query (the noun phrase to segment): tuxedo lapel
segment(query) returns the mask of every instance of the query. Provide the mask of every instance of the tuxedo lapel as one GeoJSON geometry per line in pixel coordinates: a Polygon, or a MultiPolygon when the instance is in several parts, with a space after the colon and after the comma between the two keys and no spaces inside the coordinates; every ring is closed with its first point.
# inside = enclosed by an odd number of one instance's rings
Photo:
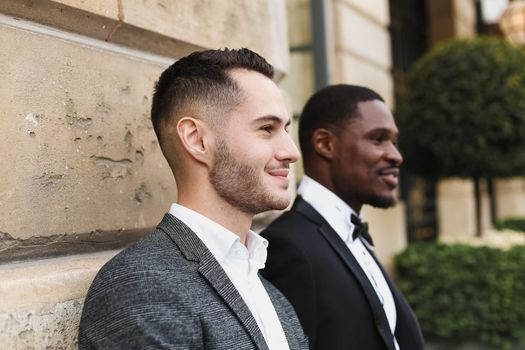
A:
{"type": "Polygon", "coordinates": [[[424,345],[423,336],[417,319],[408,303],[402,294],[384,270],[383,266],[379,262],[374,254],[372,254],[373,258],[375,259],[383,274],[392,293],[396,308],[397,318],[395,334],[397,340],[400,346],[412,349],[423,349],[424,345]]]}
{"type": "Polygon", "coordinates": [[[355,277],[363,291],[367,299],[372,310],[375,321],[379,332],[388,349],[395,349],[393,338],[384,310],[376,293],[368,278],[351,252],[339,235],[314,208],[300,197],[298,197],[292,209],[294,209],[307,217],[312,221],[318,225],[318,231],[330,245],[355,277]]]}
{"type": "Polygon", "coordinates": [[[166,214],[158,227],[168,234],[168,235],[179,248],[182,254],[188,259],[199,263],[198,272],[205,278],[221,299],[225,302],[235,315],[248,333],[258,349],[263,350],[268,350],[268,347],[264,339],[263,335],[250,311],[237,290],[220,265],[196,234],[181,221],[170,214],[166,214]]]}

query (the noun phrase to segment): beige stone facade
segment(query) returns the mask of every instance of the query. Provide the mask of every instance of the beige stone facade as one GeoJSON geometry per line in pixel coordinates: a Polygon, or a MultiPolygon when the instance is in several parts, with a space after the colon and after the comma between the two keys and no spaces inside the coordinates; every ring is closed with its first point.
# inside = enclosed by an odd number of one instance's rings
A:
{"type": "Polygon", "coordinates": [[[388,29],[390,23],[389,4],[387,0],[362,1],[354,0],[333,0],[332,5],[333,28],[334,66],[331,79],[332,83],[348,83],[366,86],[378,92],[385,100],[388,106],[393,107],[393,79],[391,73],[392,61],[390,35],[388,29]]]}
{"type": "MultiPolygon", "coordinates": [[[[2,167],[0,181],[0,349],[74,349],[82,301],[96,271],[120,249],[152,229],[176,198],[176,188],[170,171],[161,153],[149,120],[149,112],[153,86],[161,71],[178,58],[200,48],[248,47],[262,54],[276,67],[278,80],[289,70],[286,13],[285,2],[238,0],[159,1],[95,0],[18,1],[0,0],[0,73],[2,80],[0,87],[0,153],[2,167]]],[[[262,226],[264,216],[256,221],[262,226]]]]}

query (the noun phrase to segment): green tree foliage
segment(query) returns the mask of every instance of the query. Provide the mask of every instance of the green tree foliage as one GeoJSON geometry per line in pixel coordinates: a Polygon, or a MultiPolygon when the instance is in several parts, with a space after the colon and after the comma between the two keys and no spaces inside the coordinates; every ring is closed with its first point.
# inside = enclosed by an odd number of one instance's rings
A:
{"type": "Polygon", "coordinates": [[[474,340],[495,346],[499,349],[510,349],[514,343],[525,340],[525,246],[516,246],[508,250],[502,250],[486,247],[474,247],[465,245],[423,244],[415,244],[396,257],[396,266],[399,277],[398,285],[411,305],[421,325],[425,338],[437,340],[446,340],[452,343],[468,340],[474,340]]]}
{"type": "Polygon", "coordinates": [[[398,91],[397,119],[401,134],[400,147],[405,159],[405,166],[415,174],[436,177],[446,177],[453,176],[478,178],[515,176],[525,174],[525,50],[519,49],[498,38],[477,38],[465,40],[456,39],[437,46],[415,63],[407,74],[398,91]]]}

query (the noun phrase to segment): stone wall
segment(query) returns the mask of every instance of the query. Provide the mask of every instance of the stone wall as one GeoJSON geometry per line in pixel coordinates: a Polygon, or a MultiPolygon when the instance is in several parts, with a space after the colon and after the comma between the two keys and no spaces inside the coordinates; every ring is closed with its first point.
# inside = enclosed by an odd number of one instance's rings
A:
{"type": "Polygon", "coordinates": [[[76,335],[82,300],[92,279],[102,264],[122,248],[143,235],[155,226],[176,196],[176,188],[167,164],[162,156],[149,120],[149,111],[153,86],[161,71],[174,60],[199,48],[248,47],[262,54],[276,67],[278,79],[289,70],[285,7],[283,2],[242,0],[156,1],[98,0],[16,1],[0,0],[0,75],[2,79],[0,86],[0,153],[2,168],[0,176],[0,345],[7,349],[71,349],[76,347],[76,335]]]}
{"type": "Polygon", "coordinates": [[[390,23],[389,4],[388,0],[376,0],[363,2],[358,0],[332,0],[333,35],[334,67],[331,79],[332,83],[348,83],[366,86],[378,92],[390,107],[393,108],[393,78],[391,72],[392,60],[390,35],[388,28],[390,23]]]}

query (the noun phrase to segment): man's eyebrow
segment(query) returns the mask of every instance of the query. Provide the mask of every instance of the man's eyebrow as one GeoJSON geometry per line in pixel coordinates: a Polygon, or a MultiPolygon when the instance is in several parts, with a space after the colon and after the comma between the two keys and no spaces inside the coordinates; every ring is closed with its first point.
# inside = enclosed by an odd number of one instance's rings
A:
{"type": "Polygon", "coordinates": [[[385,133],[397,135],[400,133],[397,130],[395,131],[389,128],[385,127],[379,127],[372,129],[367,132],[368,133],[385,133]]]}
{"type": "MultiPolygon", "coordinates": [[[[265,122],[283,123],[284,121],[284,119],[274,115],[265,115],[260,117],[259,117],[254,120],[254,123],[265,122]]],[[[285,127],[288,127],[291,123],[291,119],[289,118],[287,118],[285,123],[285,127]]]]}

